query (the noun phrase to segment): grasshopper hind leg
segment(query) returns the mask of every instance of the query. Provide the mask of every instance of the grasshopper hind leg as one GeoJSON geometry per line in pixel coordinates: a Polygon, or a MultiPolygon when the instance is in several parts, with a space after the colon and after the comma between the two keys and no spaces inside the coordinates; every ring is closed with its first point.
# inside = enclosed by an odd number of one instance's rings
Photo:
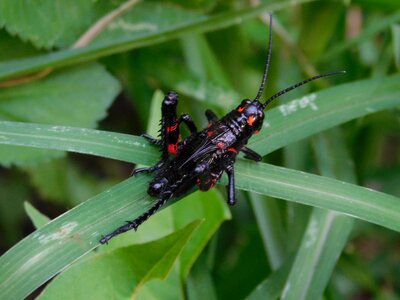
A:
{"type": "Polygon", "coordinates": [[[136,231],[139,226],[151,216],[154,214],[167,202],[168,198],[163,198],[165,199],[160,199],[147,211],[135,219],[131,221],[127,221],[125,225],[119,227],[109,234],[105,235],[98,241],[102,244],[107,244],[109,240],[118,235],[133,229],[136,231]]]}

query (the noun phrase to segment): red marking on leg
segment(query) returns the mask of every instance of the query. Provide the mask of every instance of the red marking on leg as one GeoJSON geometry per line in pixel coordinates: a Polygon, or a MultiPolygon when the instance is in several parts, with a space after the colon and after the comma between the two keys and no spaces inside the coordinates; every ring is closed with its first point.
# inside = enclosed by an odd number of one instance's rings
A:
{"type": "Polygon", "coordinates": [[[233,152],[233,153],[237,154],[238,152],[235,148],[231,147],[227,149],[229,152],[233,152]]]}
{"type": "Polygon", "coordinates": [[[257,130],[253,133],[257,134],[261,131],[257,130]]]}
{"type": "Polygon", "coordinates": [[[215,145],[219,148],[222,149],[225,147],[225,143],[223,142],[219,142],[215,145]]]}
{"type": "Polygon", "coordinates": [[[176,144],[170,143],[172,144],[168,144],[168,152],[171,154],[176,155],[177,153],[177,144],[176,144]]]}

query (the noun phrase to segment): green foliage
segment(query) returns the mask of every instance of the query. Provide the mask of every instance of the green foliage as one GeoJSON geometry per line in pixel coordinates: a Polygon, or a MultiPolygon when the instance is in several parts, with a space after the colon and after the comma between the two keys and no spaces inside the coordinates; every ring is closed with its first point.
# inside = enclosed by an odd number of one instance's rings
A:
{"type": "Polygon", "coordinates": [[[396,1],[354,1],[357,5],[336,2],[307,0],[266,2],[250,7],[247,1],[142,1],[107,26],[87,47],[71,49],[74,42],[97,20],[119,6],[124,1],[39,1],[35,3],[8,0],[0,2],[0,84],[12,84],[17,77],[50,68],[56,69],[43,78],[0,88],[0,209],[1,249],[4,253],[0,258],[0,299],[22,299],[46,283],[38,298],[135,299],[331,299],[351,298],[367,294],[374,298],[394,297],[400,293],[400,280],[395,270],[400,261],[396,248],[400,226],[400,165],[398,109],[400,105],[399,44],[400,7],[396,1]],[[221,115],[236,106],[240,99],[255,97],[260,83],[265,57],[268,25],[256,18],[267,11],[274,12],[274,38],[271,68],[266,93],[270,94],[316,73],[345,69],[347,74],[315,82],[282,98],[279,106],[268,108],[262,132],[249,141],[248,146],[266,157],[264,162],[254,163],[239,158],[235,166],[238,205],[230,209],[225,205],[224,176],[217,188],[205,193],[196,192],[176,200],[141,226],[138,231],[124,234],[99,247],[99,237],[146,211],[156,201],[146,193],[150,174],[129,178],[130,164],[153,165],[159,158],[159,150],[137,135],[144,131],[156,136],[163,94],[172,88],[181,94],[179,110],[191,114],[199,128],[205,125],[203,110],[210,107],[221,115]],[[29,217],[37,229],[21,238],[23,225],[29,217]]]}

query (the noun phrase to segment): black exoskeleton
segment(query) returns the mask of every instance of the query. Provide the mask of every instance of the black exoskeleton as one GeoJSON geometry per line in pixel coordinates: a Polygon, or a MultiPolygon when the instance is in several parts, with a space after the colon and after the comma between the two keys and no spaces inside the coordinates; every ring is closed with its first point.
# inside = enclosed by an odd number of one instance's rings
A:
{"type": "Polygon", "coordinates": [[[208,127],[198,132],[190,116],[185,114],[177,117],[176,110],[178,102],[178,95],[174,92],[169,92],[163,100],[160,139],[156,139],[146,134],[142,135],[151,143],[161,147],[161,160],[154,166],[147,168],[141,168],[134,170],[132,174],[135,175],[141,172],[155,173],[154,177],[149,184],[148,194],[158,199],[155,205],[142,215],[120,227],[100,240],[102,245],[115,236],[128,230],[135,229],[165,204],[169,200],[184,195],[196,186],[202,191],[206,191],[212,188],[225,171],[228,176],[227,192],[228,196],[228,204],[234,205],[236,201],[235,197],[234,168],[235,159],[239,152],[244,152],[245,158],[256,161],[261,161],[262,156],[245,146],[252,135],[259,132],[262,126],[264,118],[264,110],[270,102],[282,95],[313,80],[327,76],[344,73],[343,71],[327,73],[315,76],[287,88],[275,94],[262,103],[259,100],[266,86],[272,46],[272,15],[270,19],[269,44],[267,58],[262,82],[257,95],[254,100],[245,99],[236,108],[220,119],[210,110],[205,111],[208,122],[208,127]],[[179,127],[182,122],[187,126],[191,134],[181,141],[179,127]]]}

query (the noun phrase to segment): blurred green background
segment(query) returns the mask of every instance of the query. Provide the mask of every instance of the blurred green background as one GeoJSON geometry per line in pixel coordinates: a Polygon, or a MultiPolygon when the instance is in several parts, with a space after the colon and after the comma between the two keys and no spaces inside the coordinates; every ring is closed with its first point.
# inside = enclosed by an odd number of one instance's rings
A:
{"type": "MultiPolygon", "coordinates": [[[[42,0],[37,3],[21,0],[3,0],[0,4],[0,120],[80,127],[136,135],[157,130],[161,95],[173,89],[180,94],[179,113],[189,113],[200,128],[206,125],[204,110],[210,107],[221,116],[237,105],[241,99],[255,97],[262,77],[268,40],[268,10],[274,15],[272,61],[265,95],[270,95],[296,82],[326,71],[347,70],[347,75],[327,78],[294,91],[278,100],[283,104],[317,90],[365,79],[386,81],[388,77],[400,87],[398,74],[400,63],[400,4],[398,0],[316,1],[262,1],[198,0],[142,1],[117,18],[84,48],[70,50],[75,41],[102,16],[118,7],[124,1],[62,1],[42,0]],[[14,80],[50,67],[55,69],[41,79],[28,78],[25,84],[14,80]]],[[[98,295],[90,287],[97,289],[96,283],[74,282],[68,274],[44,288],[41,297],[51,299],[69,290],[78,298],[98,298],[179,299],[275,299],[400,299],[400,241],[398,232],[366,222],[343,217],[338,230],[323,237],[332,243],[307,254],[307,235],[313,228],[312,219],[336,222],[337,215],[327,211],[317,212],[312,207],[237,190],[238,204],[229,209],[225,205],[225,187],[219,186],[220,191],[191,196],[198,202],[207,198],[217,203],[205,207],[218,211],[219,217],[205,237],[186,273],[176,271],[178,263],[164,261],[167,280],[162,282],[153,275],[135,275],[137,280],[133,286],[119,286],[112,282],[98,295]],[[325,255],[329,266],[325,267],[305,259],[325,255]],[[300,282],[303,277],[312,282],[300,282]]],[[[48,220],[37,215],[38,211],[52,219],[127,178],[134,166],[126,162],[76,153],[21,147],[14,145],[0,145],[0,250],[3,254],[32,231],[48,220]]],[[[398,99],[392,108],[369,113],[326,132],[293,143],[266,156],[264,162],[306,172],[332,177],[400,197],[400,90],[395,88],[383,96],[398,99]]],[[[99,269],[114,266],[113,273],[127,275],[131,270],[119,269],[117,261],[133,253],[145,260],[148,249],[122,252],[143,242],[159,241],[168,233],[178,232],[179,226],[170,232],[163,232],[163,220],[150,229],[161,234],[134,239],[132,232],[104,251],[115,264],[90,266],[92,262],[86,257],[87,265],[75,276],[93,276],[99,269]]],[[[178,203],[171,208],[183,214],[192,206],[178,203]]],[[[364,92],[354,88],[353,94],[364,92]]],[[[97,263],[107,258],[99,256],[97,263]]],[[[180,245],[175,239],[172,245],[180,245]]]]}

